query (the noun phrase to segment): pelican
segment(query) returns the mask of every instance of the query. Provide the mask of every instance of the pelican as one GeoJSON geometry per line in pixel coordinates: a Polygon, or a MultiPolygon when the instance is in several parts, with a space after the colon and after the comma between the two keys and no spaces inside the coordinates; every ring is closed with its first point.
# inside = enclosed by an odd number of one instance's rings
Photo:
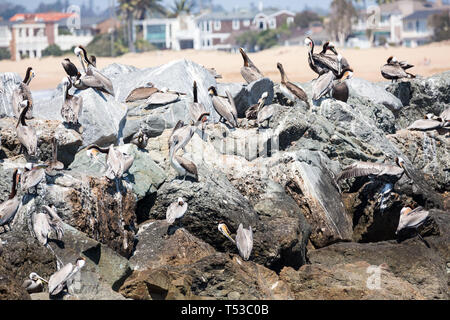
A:
{"type": "Polygon", "coordinates": [[[29,276],[29,279],[27,279],[23,282],[22,287],[25,288],[28,293],[35,293],[42,292],[44,288],[44,282],[48,284],[48,282],[36,273],[32,272],[29,276]]]}
{"type": "Polygon", "coordinates": [[[220,121],[225,120],[230,124],[232,128],[236,128],[238,124],[237,123],[237,110],[235,105],[234,100],[229,91],[226,91],[227,98],[220,96],[218,96],[216,88],[212,85],[208,90],[209,94],[211,97],[214,108],[220,116],[220,121]]]}
{"type": "Polygon", "coordinates": [[[176,153],[181,147],[182,141],[178,140],[180,139],[178,135],[174,135],[170,143],[169,148],[169,154],[170,162],[178,174],[184,176],[183,182],[187,176],[193,177],[198,182],[198,171],[196,165],[191,161],[183,157],[177,156],[176,153]]]}
{"type": "Polygon", "coordinates": [[[139,87],[132,90],[129,94],[125,100],[125,102],[130,103],[128,102],[133,102],[141,100],[145,100],[147,99],[153,94],[159,91],[156,87],[151,86],[149,87],[139,87]]]}
{"type": "Polygon", "coordinates": [[[176,202],[171,203],[167,209],[166,214],[166,221],[168,224],[172,224],[176,221],[174,220],[181,218],[185,213],[187,209],[187,203],[182,199],[184,198],[179,197],[176,202]]]}
{"type": "Polygon", "coordinates": [[[193,102],[189,104],[189,110],[191,118],[195,123],[197,123],[201,122],[202,124],[202,134],[205,130],[206,122],[210,113],[206,111],[205,107],[202,103],[198,102],[197,89],[197,85],[196,81],[194,81],[193,86],[193,102]]]}
{"type": "Polygon", "coordinates": [[[446,123],[439,118],[435,119],[431,119],[426,118],[417,120],[407,127],[408,130],[415,131],[422,131],[437,130],[443,128],[445,128],[446,123]]]}
{"type": "Polygon", "coordinates": [[[25,166],[25,170],[21,175],[20,183],[21,185],[21,190],[23,190],[30,191],[28,190],[34,187],[37,189],[38,184],[45,179],[45,169],[47,168],[47,164],[35,164],[27,163],[25,166]]]}
{"type": "Polygon", "coordinates": [[[61,115],[65,122],[69,124],[78,124],[78,120],[82,113],[83,99],[81,96],[76,96],[69,94],[69,90],[72,86],[72,82],[69,76],[62,79],[63,93],[63,104],[61,110],[61,115]]]}
{"type": "Polygon", "coordinates": [[[268,96],[268,92],[264,92],[258,102],[258,110],[257,117],[258,127],[264,123],[266,120],[267,122],[267,127],[269,126],[269,122],[272,117],[274,113],[274,109],[272,105],[265,106],[265,103],[268,96]]]}
{"type": "Polygon", "coordinates": [[[34,213],[32,217],[32,221],[33,229],[35,235],[40,244],[46,247],[49,247],[48,244],[49,237],[51,232],[54,231],[56,235],[58,240],[62,240],[63,234],[64,236],[63,222],[56,212],[54,206],[49,207],[49,206],[44,205],[45,212],[34,213]]]}
{"type": "Polygon", "coordinates": [[[338,65],[338,73],[334,75],[336,75],[339,80],[340,76],[344,74],[343,73],[342,69],[350,69],[350,66],[347,60],[343,57],[336,51],[334,43],[328,41],[324,43],[322,52],[319,54],[325,55],[329,59],[335,60],[338,65]],[[329,50],[330,50],[334,53],[332,54],[327,54],[325,53],[329,50]]]}
{"type": "Polygon", "coordinates": [[[61,63],[67,75],[72,79],[78,79],[81,75],[78,70],[76,66],[71,62],[69,58],[65,58],[61,63]]]}
{"type": "Polygon", "coordinates": [[[195,132],[195,128],[196,129],[194,125],[189,125],[185,126],[183,121],[179,120],[173,129],[168,141],[169,148],[173,144],[175,139],[179,142],[178,148],[182,148],[186,152],[185,147],[192,137],[195,132]]]}
{"type": "Polygon", "coordinates": [[[30,102],[27,100],[25,100],[20,103],[25,106],[24,107],[21,112],[16,126],[16,130],[17,136],[21,144],[27,151],[28,155],[33,156],[37,156],[37,136],[35,131],[33,127],[26,124],[25,120],[26,114],[31,106],[30,102]]]}
{"type": "Polygon", "coordinates": [[[178,101],[180,95],[184,95],[186,94],[170,90],[166,87],[162,88],[162,89],[155,92],[151,94],[147,100],[145,102],[146,104],[151,105],[164,105],[172,103],[178,101]]]}
{"type": "Polygon", "coordinates": [[[242,66],[240,70],[242,76],[248,84],[256,80],[260,79],[264,77],[263,75],[250,59],[246,53],[243,48],[239,48],[239,50],[243,58],[244,62],[243,68],[242,66]]]}
{"type": "Polygon", "coordinates": [[[253,119],[257,119],[258,112],[261,105],[261,109],[265,104],[266,100],[268,96],[268,92],[264,92],[261,96],[257,103],[251,106],[246,110],[245,114],[247,119],[249,120],[253,119]]]}
{"type": "Polygon", "coordinates": [[[327,94],[331,93],[331,91],[333,87],[333,83],[336,78],[333,72],[331,70],[319,76],[314,82],[312,87],[313,91],[312,94],[313,92],[312,100],[316,101],[320,99],[327,94]]]}
{"type": "Polygon", "coordinates": [[[138,148],[145,149],[147,145],[149,137],[140,129],[139,131],[132,136],[130,143],[135,144],[138,148]]]}
{"type": "Polygon", "coordinates": [[[82,46],[77,46],[74,50],[75,55],[77,55],[83,68],[85,72],[85,76],[78,79],[76,83],[85,85],[85,86],[94,88],[114,96],[114,90],[113,85],[110,79],[105,76],[96,68],[92,62],[87,56],[86,49],[82,46]],[[87,66],[83,65],[85,61],[87,66]]]}
{"type": "Polygon", "coordinates": [[[26,100],[30,103],[30,107],[26,114],[26,119],[32,119],[32,113],[33,101],[31,92],[29,88],[30,81],[36,76],[32,68],[28,66],[24,80],[20,83],[18,87],[13,90],[12,97],[13,111],[16,118],[20,117],[21,111],[24,106],[22,102],[26,100]]]}
{"type": "Polygon", "coordinates": [[[46,174],[50,176],[52,176],[56,175],[55,171],[59,171],[64,169],[64,164],[61,162],[57,160],[58,147],[56,138],[54,136],[52,139],[52,159],[46,162],[47,166],[48,165],[45,169],[46,174]]]}
{"type": "Polygon", "coordinates": [[[0,226],[2,226],[4,230],[2,231],[6,231],[6,225],[10,229],[9,225],[13,220],[20,204],[20,201],[17,195],[17,185],[20,178],[20,174],[18,170],[19,169],[15,169],[13,175],[11,192],[8,199],[4,202],[0,204],[0,226]]]}
{"type": "Polygon", "coordinates": [[[280,73],[281,77],[281,83],[280,88],[284,95],[289,99],[294,102],[297,98],[303,101],[309,106],[308,96],[307,95],[303,89],[297,86],[288,80],[288,78],[281,63],[277,63],[277,67],[280,73]]]}
{"type": "Polygon", "coordinates": [[[227,227],[223,222],[218,225],[218,230],[234,243],[235,243],[238,249],[240,255],[244,260],[248,260],[250,256],[252,250],[253,244],[253,234],[251,225],[248,229],[243,228],[243,224],[241,222],[239,225],[235,239],[234,241],[230,235],[229,231],[227,227]]]}
{"type": "Polygon", "coordinates": [[[446,109],[440,114],[439,118],[443,120],[443,121],[447,123],[450,122],[450,107],[446,109]]]}
{"type": "Polygon", "coordinates": [[[347,102],[349,97],[349,89],[346,83],[346,79],[351,79],[353,75],[353,70],[351,69],[344,69],[344,72],[342,77],[333,84],[332,93],[332,97],[337,100],[344,101],[342,102],[347,102]]]}
{"type": "Polygon", "coordinates": [[[396,58],[391,56],[392,57],[389,57],[386,64],[381,67],[381,73],[383,77],[393,82],[403,78],[414,78],[415,76],[409,73],[408,74],[399,62],[398,62],[396,58]]]}
{"type": "Polygon", "coordinates": [[[116,184],[118,182],[117,179],[121,179],[123,175],[132,165],[134,161],[134,157],[123,153],[121,151],[114,148],[113,144],[111,144],[108,149],[104,148],[101,148],[96,145],[91,145],[87,147],[87,151],[89,156],[97,159],[98,153],[103,153],[107,154],[106,159],[106,168],[105,175],[108,179],[112,180],[116,180],[116,184]]]}
{"type": "Polygon", "coordinates": [[[71,280],[75,275],[85,264],[85,259],[81,257],[76,260],[75,266],[71,263],[66,264],[66,265],[52,275],[49,279],[48,283],[49,293],[50,297],[59,294],[65,287],[69,288],[71,280]]]}
{"type": "Polygon", "coordinates": [[[411,229],[416,229],[420,226],[428,219],[429,215],[429,211],[426,211],[424,208],[419,206],[413,210],[409,207],[403,207],[400,213],[400,217],[398,226],[396,232],[398,235],[402,230],[411,229]]]}
{"type": "Polygon", "coordinates": [[[341,71],[340,72],[338,58],[340,55],[335,56],[333,55],[321,54],[323,53],[315,54],[314,51],[314,42],[309,36],[305,40],[305,45],[309,46],[308,57],[308,62],[312,70],[320,76],[321,75],[331,70],[337,78],[340,75],[341,71]]]}

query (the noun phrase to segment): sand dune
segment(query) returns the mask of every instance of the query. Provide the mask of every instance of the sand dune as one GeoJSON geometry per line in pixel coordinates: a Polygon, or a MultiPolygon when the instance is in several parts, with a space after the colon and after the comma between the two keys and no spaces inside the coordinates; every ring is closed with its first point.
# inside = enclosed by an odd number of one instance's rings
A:
{"type": "MultiPolygon", "coordinates": [[[[411,72],[425,77],[445,71],[450,70],[450,42],[438,43],[412,49],[402,47],[398,48],[346,49],[337,49],[341,54],[345,56],[354,70],[354,76],[372,81],[384,81],[379,70],[390,55],[395,55],[398,59],[407,61],[415,65],[411,72]],[[424,62],[424,58],[432,60],[427,66],[424,62]]],[[[220,82],[243,82],[240,72],[242,61],[240,54],[212,51],[182,50],[184,51],[158,51],[136,54],[127,54],[123,56],[114,58],[98,58],[98,67],[102,68],[112,63],[128,64],[140,68],[157,66],[178,59],[188,59],[208,67],[214,67],[223,77],[220,82]]],[[[302,46],[294,46],[292,47],[277,47],[256,53],[250,54],[251,59],[265,75],[278,82],[280,78],[276,65],[277,61],[282,63],[291,81],[306,82],[316,77],[307,64],[307,48],[302,46]]],[[[65,57],[48,57],[40,59],[29,59],[16,62],[0,60],[0,72],[17,72],[23,76],[27,67],[32,66],[36,73],[36,77],[31,84],[31,89],[35,91],[55,88],[65,75],[60,61],[65,57]]],[[[77,62],[76,56],[72,55],[71,60],[77,62]]]]}

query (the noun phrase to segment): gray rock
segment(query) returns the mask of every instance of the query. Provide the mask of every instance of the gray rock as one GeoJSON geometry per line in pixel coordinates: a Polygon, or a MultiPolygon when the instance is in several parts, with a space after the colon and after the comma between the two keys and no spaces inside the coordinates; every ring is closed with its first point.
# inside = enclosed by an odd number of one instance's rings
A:
{"type": "Polygon", "coordinates": [[[238,117],[242,118],[245,117],[245,111],[251,106],[257,103],[263,93],[266,92],[269,94],[266,100],[266,104],[269,105],[271,104],[274,97],[274,83],[268,78],[262,78],[252,82],[247,85],[244,85],[243,89],[236,95],[233,96],[236,106],[238,114],[238,117]]]}
{"type": "Polygon", "coordinates": [[[6,72],[8,73],[0,73],[0,118],[5,117],[14,117],[14,113],[12,107],[12,95],[13,91],[18,85],[22,80],[18,73],[6,72]]]}

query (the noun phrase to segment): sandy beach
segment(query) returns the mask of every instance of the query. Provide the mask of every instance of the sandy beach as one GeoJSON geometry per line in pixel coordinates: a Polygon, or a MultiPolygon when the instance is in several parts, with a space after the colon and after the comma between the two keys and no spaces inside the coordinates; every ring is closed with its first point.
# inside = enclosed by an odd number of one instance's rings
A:
{"type": "MultiPolygon", "coordinates": [[[[426,77],[438,73],[450,70],[450,41],[442,43],[436,43],[416,48],[396,48],[348,49],[337,49],[347,59],[354,70],[354,76],[372,81],[384,81],[380,73],[380,68],[391,54],[401,60],[405,60],[415,65],[410,72],[426,77]],[[425,64],[425,59],[429,60],[430,64],[425,64]]],[[[155,51],[137,54],[128,54],[114,58],[98,58],[97,63],[99,68],[103,68],[112,63],[118,63],[131,65],[141,68],[158,66],[179,59],[188,59],[208,67],[214,67],[223,77],[219,82],[243,82],[240,72],[242,61],[240,54],[212,51],[182,50],[184,51],[155,51]]],[[[252,60],[264,74],[273,80],[279,82],[280,76],[276,66],[277,61],[282,63],[291,81],[306,82],[316,77],[309,67],[307,61],[307,48],[303,46],[294,46],[290,47],[277,47],[249,55],[252,60]]],[[[0,61],[0,72],[16,72],[23,76],[27,67],[32,66],[36,73],[36,77],[31,84],[31,90],[35,91],[55,88],[65,75],[64,71],[60,63],[64,57],[48,57],[40,59],[28,59],[17,62],[6,60],[0,61]]],[[[70,59],[79,64],[75,56],[71,54],[70,59]]]]}

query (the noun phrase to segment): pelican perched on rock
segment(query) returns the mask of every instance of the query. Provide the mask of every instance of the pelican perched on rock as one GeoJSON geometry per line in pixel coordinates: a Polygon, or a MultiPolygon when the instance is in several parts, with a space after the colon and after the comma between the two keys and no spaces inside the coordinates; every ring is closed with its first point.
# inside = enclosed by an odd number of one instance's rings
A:
{"type": "Polygon", "coordinates": [[[26,149],[29,156],[37,156],[37,136],[35,131],[33,127],[26,124],[25,118],[28,111],[31,106],[30,102],[27,100],[25,100],[20,103],[24,106],[21,112],[16,126],[16,130],[17,136],[22,146],[26,149]]]}
{"type": "Polygon", "coordinates": [[[212,85],[208,90],[209,94],[211,97],[214,108],[220,116],[220,121],[225,120],[232,126],[230,127],[236,128],[238,124],[237,121],[238,117],[237,116],[237,111],[235,103],[233,98],[230,92],[226,91],[227,98],[217,95],[217,89],[212,85]]]}
{"type": "Polygon", "coordinates": [[[16,214],[20,204],[20,200],[17,194],[17,185],[20,178],[20,174],[18,170],[19,169],[15,169],[13,175],[11,192],[8,199],[4,202],[0,204],[0,226],[2,226],[5,232],[7,226],[12,222],[16,214]]]}
{"type": "Polygon", "coordinates": [[[26,119],[32,119],[32,113],[33,101],[31,92],[29,88],[30,81],[36,76],[32,68],[28,66],[24,80],[18,85],[18,87],[13,90],[12,97],[12,103],[14,115],[18,118],[20,116],[22,108],[24,107],[23,101],[29,101],[30,106],[26,114],[26,119]]]}
{"type": "Polygon", "coordinates": [[[176,171],[179,175],[184,176],[183,182],[187,176],[191,177],[198,181],[198,171],[196,165],[191,161],[183,157],[176,155],[176,152],[180,149],[183,142],[180,140],[180,136],[176,135],[173,135],[169,145],[169,154],[170,162],[172,166],[176,171]]]}
{"type": "Polygon", "coordinates": [[[265,103],[268,96],[268,92],[264,92],[258,102],[258,106],[257,117],[258,129],[266,120],[267,122],[267,127],[269,126],[269,122],[272,117],[273,117],[274,113],[274,106],[270,105],[265,106],[265,103]]]}
{"type": "Polygon", "coordinates": [[[31,188],[35,187],[37,191],[37,188],[38,184],[45,179],[45,169],[46,169],[48,165],[46,164],[37,164],[27,163],[25,166],[25,170],[22,174],[21,172],[21,177],[20,181],[21,189],[28,192],[31,188]]]}
{"type": "Polygon", "coordinates": [[[103,153],[107,154],[106,159],[106,168],[105,175],[108,179],[113,180],[121,179],[123,175],[132,165],[134,161],[134,157],[123,153],[119,150],[115,149],[113,145],[111,144],[108,149],[100,147],[96,145],[91,145],[87,147],[87,151],[90,156],[96,158],[98,153],[103,153]]]}
{"type": "Polygon", "coordinates": [[[168,224],[172,224],[176,221],[175,220],[180,218],[184,215],[187,210],[187,202],[184,201],[183,198],[179,197],[176,202],[171,203],[167,209],[166,214],[166,221],[168,224]]]}
{"type": "Polygon", "coordinates": [[[46,174],[50,176],[52,176],[57,175],[55,171],[59,171],[64,169],[64,164],[61,162],[57,160],[58,148],[57,140],[54,136],[52,139],[52,159],[47,161],[46,164],[48,165],[45,169],[46,174]]]}
{"type": "Polygon", "coordinates": [[[341,78],[333,83],[332,93],[332,97],[337,100],[344,101],[342,102],[347,102],[349,97],[349,90],[348,86],[346,82],[347,79],[351,79],[353,75],[353,70],[351,69],[345,69],[341,78]]]}
{"type": "Polygon", "coordinates": [[[246,110],[245,114],[247,119],[249,120],[253,119],[257,119],[259,110],[264,107],[268,94],[267,92],[264,92],[258,100],[257,104],[255,104],[251,106],[246,110]]]}
{"type": "Polygon", "coordinates": [[[151,86],[147,87],[139,87],[132,90],[127,97],[126,96],[125,102],[130,103],[128,102],[133,102],[141,100],[145,100],[147,99],[153,94],[160,91],[156,88],[157,87],[151,86]]]}
{"type": "MultiPolygon", "coordinates": [[[[341,73],[339,62],[340,58],[343,62],[343,58],[339,54],[335,55],[329,55],[322,53],[318,54],[314,53],[314,42],[309,36],[305,40],[305,45],[309,46],[308,57],[308,62],[311,69],[320,76],[321,75],[331,70],[337,78],[341,73]]],[[[329,48],[325,47],[325,52],[329,48]]],[[[345,63],[348,64],[346,61],[345,59],[345,63]]]]}
{"type": "Polygon", "coordinates": [[[66,73],[72,80],[75,79],[79,78],[81,75],[79,72],[77,67],[71,62],[69,58],[65,58],[61,63],[66,73]]]}
{"type": "Polygon", "coordinates": [[[248,84],[256,80],[260,79],[264,77],[260,70],[258,69],[250,59],[242,47],[239,50],[243,58],[244,62],[244,64],[240,71],[242,76],[248,84]]]}
{"type": "Polygon", "coordinates": [[[75,125],[79,123],[78,119],[81,116],[83,103],[83,97],[79,96],[76,96],[69,94],[69,90],[72,86],[72,82],[69,76],[62,79],[63,95],[63,102],[61,110],[61,115],[65,122],[72,125],[75,125]]]}
{"type": "Polygon", "coordinates": [[[307,95],[303,89],[297,86],[288,80],[288,78],[281,63],[277,63],[277,67],[280,73],[281,77],[281,83],[280,88],[282,92],[287,98],[293,102],[298,99],[305,102],[309,107],[308,95],[307,97],[307,95]]]}
{"type": "Polygon", "coordinates": [[[66,264],[66,265],[52,275],[49,279],[48,283],[49,293],[50,297],[59,294],[66,286],[69,291],[72,278],[78,273],[85,264],[85,259],[81,257],[76,260],[75,266],[71,263],[66,264]]]}
{"type": "Polygon", "coordinates": [[[415,76],[405,71],[404,66],[401,65],[395,57],[391,56],[392,57],[389,57],[386,64],[381,67],[381,73],[383,77],[393,82],[403,78],[415,78],[415,76]]]}
{"type": "Polygon", "coordinates": [[[409,207],[403,207],[400,213],[400,217],[398,226],[396,232],[396,234],[400,233],[402,230],[411,229],[415,230],[424,223],[429,217],[429,211],[425,210],[424,208],[419,206],[413,210],[409,207]]]}
{"type": "Polygon", "coordinates": [[[58,240],[62,240],[64,235],[63,222],[56,212],[54,206],[49,207],[49,206],[44,205],[45,212],[37,212],[32,215],[32,220],[33,230],[36,237],[40,244],[47,247],[48,243],[49,237],[52,231],[56,234],[58,240]]]}
{"type": "Polygon", "coordinates": [[[198,102],[197,89],[197,85],[196,81],[194,81],[193,86],[193,102],[188,104],[191,118],[195,123],[202,123],[202,132],[206,131],[205,130],[206,122],[210,114],[202,103],[198,102]]]}
{"type": "Polygon", "coordinates": [[[85,76],[78,79],[75,84],[79,81],[88,87],[94,88],[114,96],[114,90],[113,85],[110,79],[105,76],[99,71],[88,57],[86,50],[83,46],[77,46],[74,50],[75,55],[80,59],[80,62],[85,72],[85,76]],[[82,80],[80,79],[85,78],[82,80]]]}
{"type": "Polygon", "coordinates": [[[149,137],[146,135],[142,129],[141,129],[133,135],[131,139],[130,143],[135,144],[138,148],[145,149],[147,145],[149,137]]]}
{"type": "Polygon", "coordinates": [[[247,229],[244,228],[242,223],[239,225],[235,239],[234,241],[230,235],[228,228],[223,222],[218,225],[218,230],[234,243],[236,244],[238,250],[240,255],[244,260],[248,260],[250,256],[253,246],[253,234],[251,226],[247,229]]]}
{"type": "Polygon", "coordinates": [[[195,132],[196,128],[194,125],[185,125],[183,121],[181,120],[180,119],[172,130],[171,134],[168,141],[169,148],[174,144],[175,138],[177,142],[178,140],[178,146],[176,147],[183,149],[184,152],[185,150],[186,152],[185,147],[187,144],[191,139],[195,132]]]}
{"type": "MultiPolygon", "coordinates": [[[[445,126],[447,125],[441,118],[431,119],[430,119],[425,116],[425,118],[414,121],[411,125],[407,127],[408,130],[415,131],[423,131],[438,130],[444,128],[448,128],[445,126]]],[[[448,127],[449,130],[450,128],[450,127],[448,127]]]]}
{"type": "Polygon", "coordinates": [[[29,276],[29,279],[27,279],[23,282],[22,287],[25,288],[28,293],[38,293],[43,291],[44,287],[44,282],[48,284],[47,280],[44,279],[36,273],[32,272],[29,276]]]}

